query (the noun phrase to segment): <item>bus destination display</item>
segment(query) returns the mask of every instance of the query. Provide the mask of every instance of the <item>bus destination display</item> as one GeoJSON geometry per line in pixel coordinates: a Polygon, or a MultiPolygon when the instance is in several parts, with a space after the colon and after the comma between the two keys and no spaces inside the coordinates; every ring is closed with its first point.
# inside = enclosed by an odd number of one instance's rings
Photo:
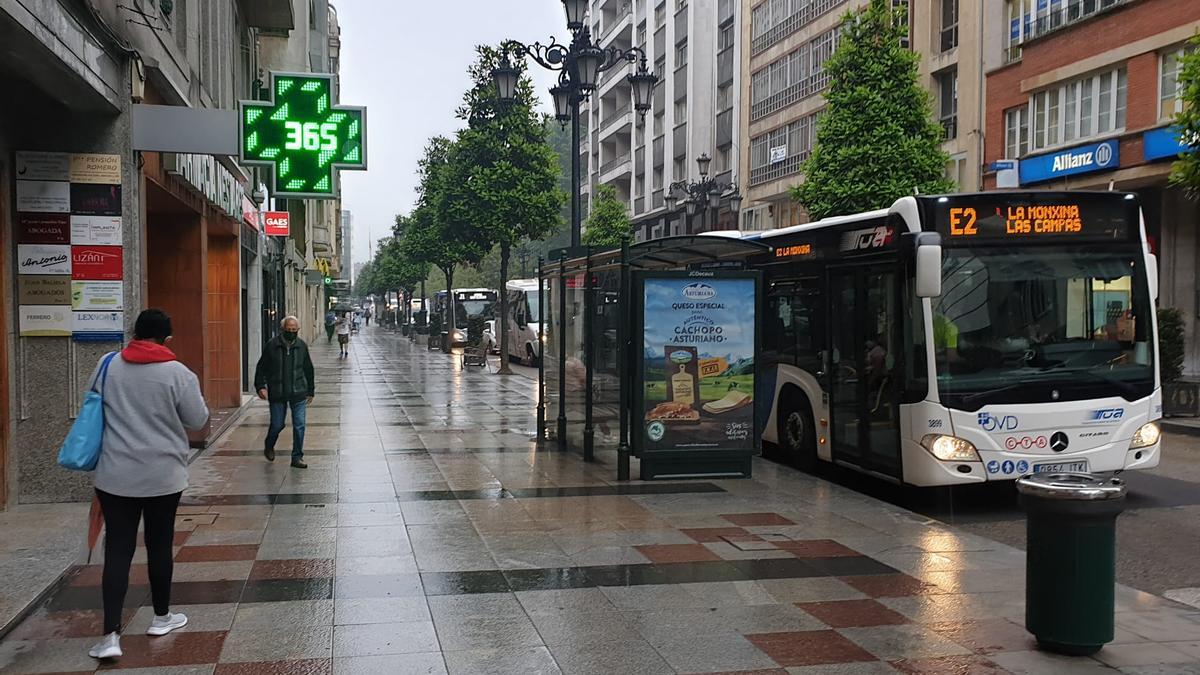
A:
{"type": "Polygon", "coordinates": [[[979,200],[956,200],[956,203],[939,204],[937,223],[939,229],[953,241],[979,238],[998,239],[1065,239],[1116,240],[1128,238],[1135,221],[1130,219],[1127,204],[1107,198],[1102,203],[1076,200],[1056,200],[1039,197],[1030,199],[979,200]]]}

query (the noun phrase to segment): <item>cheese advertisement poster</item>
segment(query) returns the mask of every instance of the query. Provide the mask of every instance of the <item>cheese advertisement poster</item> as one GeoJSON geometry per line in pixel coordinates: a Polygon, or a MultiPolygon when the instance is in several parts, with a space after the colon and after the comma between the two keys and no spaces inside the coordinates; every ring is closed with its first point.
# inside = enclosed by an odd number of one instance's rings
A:
{"type": "Polygon", "coordinates": [[[755,448],[754,429],[754,375],[756,279],[745,276],[728,278],[712,275],[691,276],[649,277],[644,280],[642,330],[642,447],[651,450],[682,450],[697,449],[742,450],[755,448]]]}

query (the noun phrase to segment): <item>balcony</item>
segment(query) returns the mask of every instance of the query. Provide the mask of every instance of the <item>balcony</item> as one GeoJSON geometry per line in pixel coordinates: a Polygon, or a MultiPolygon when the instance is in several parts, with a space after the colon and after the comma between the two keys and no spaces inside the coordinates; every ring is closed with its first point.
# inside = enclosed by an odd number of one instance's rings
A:
{"type": "Polygon", "coordinates": [[[600,138],[605,138],[615,131],[621,130],[623,127],[632,125],[632,108],[631,103],[627,101],[604,119],[599,126],[600,138]]]}
{"type": "Polygon", "coordinates": [[[804,150],[791,155],[780,161],[763,166],[751,168],[749,185],[752,187],[800,173],[802,165],[809,155],[809,150],[804,150]]]}
{"type": "Polygon", "coordinates": [[[606,19],[603,26],[603,31],[598,44],[602,47],[607,47],[609,41],[615,34],[626,26],[632,26],[632,4],[627,0],[622,2],[620,7],[612,14],[611,18],[606,19]]]}
{"type": "Polygon", "coordinates": [[[295,28],[295,22],[292,0],[240,0],[239,4],[248,26],[271,31],[289,31],[295,28]]]}
{"type": "Polygon", "coordinates": [[[751,105],[751,121],[755,121],[823,91],[828,86],[829,77],[825,70],[804,79],[800,82],[792,85],[780,92],[770,96],[765,99],[751,105]]]}
{"type": "Polygon", "coordinates": [[[1028,13],[1025,18],[1025,31],[1021,41],[1026,42],[1039,38],[1047,34],[1057,31],[1101,13],[1129,3],[1133,0],[1064,0],[1061,4],[1054,2],[1055,7],[1050,12],[1035,19],[1028,13]]]}
{"type": "Polygon", "coordinates": [[[601,165],[599,172],[600,182],[606,183],[621,177],[626,176],[632,171],[632,157],[627,151],[626,153],[601,165]]]}
{"type": "Polygon", "coordinates": [[[675,127],[673,134],[674,156],[675,158],[686,156],[687,152],[687,124],[683,123],[675,127]]]}
{"type": "Polygon", "coordinates": [[[715,146],[720,147],[729,145],[733,143],[733,109],[729,109],[718,114],[716,118],[716,130],[715,128],[716,139],[715,146]]]}

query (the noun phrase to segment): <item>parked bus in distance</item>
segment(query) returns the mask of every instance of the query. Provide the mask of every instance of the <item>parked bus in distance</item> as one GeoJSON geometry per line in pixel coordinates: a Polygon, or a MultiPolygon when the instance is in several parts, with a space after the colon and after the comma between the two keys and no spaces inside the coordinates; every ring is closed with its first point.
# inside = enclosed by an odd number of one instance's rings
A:
{"type": "Polygon", "coordinates": [[[764,274],[765,303],[759,385],[763,439],[776,445],[802,468],[825,460],[906,485],[929,486],[1009,480],[1031,473],[1070,471],[1109,472],[1157,467],[1160,456],[1158,420],[1162,415],[1154,306],[1158,287],[1156,259],[1148,246],[1137,196],[1119,192],[997,192],[901,198],[887,209],[749,235],[773,248],[754,263],[764,274]]]}
{"type": "Polygon", "coordinates": [[[541,299],[537,279],[510,280],[506,284],[506,291],[508,295],[508,358],[520,360],[530,366],[534,366],[541,357],[541,343],[539,339],[539,306],[541,299]]]}

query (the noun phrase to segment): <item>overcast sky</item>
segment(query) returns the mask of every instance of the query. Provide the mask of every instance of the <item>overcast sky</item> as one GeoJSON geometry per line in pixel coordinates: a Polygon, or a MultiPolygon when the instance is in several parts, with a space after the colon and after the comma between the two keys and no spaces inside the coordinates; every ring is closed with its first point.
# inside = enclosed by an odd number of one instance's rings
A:
{"type": "MultiPolygon", "coordinates": [[[[410,212],[415,199],[417,161],[427,140],[434,135],[451,135],[460,125],[454,113],[469,85],[466,69],[474,57],[474,46],[514,39],[529,43],[546,40],[552,35],[567,39],[561,0],[335,0],[342,32],[341,103],[349,105],[365,105],[368,109],[368,172],[346,171],[341,172],[343,208],[353,212],[353,261],[367,261],[370,244],[387,235],[396,212],[410,212]]],[[[554,75],[534,65],[531,72],[547,113],[553,110],[546,90],[555,80],[554,75]]]]}

